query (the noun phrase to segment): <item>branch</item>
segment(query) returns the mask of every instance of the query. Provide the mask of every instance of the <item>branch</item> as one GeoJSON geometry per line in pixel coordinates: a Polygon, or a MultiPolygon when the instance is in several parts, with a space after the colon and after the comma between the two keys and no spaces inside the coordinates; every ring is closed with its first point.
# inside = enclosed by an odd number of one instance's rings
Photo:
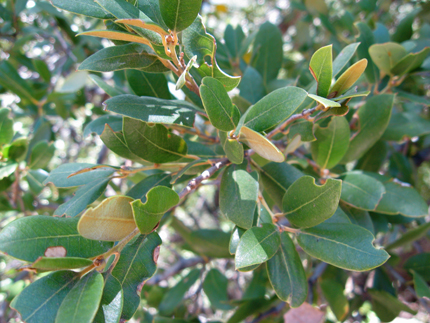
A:
{"type": "Polygon", "coordinates": [[[311,116],[310,115],[319,110],[321,106],[319,105],[315,107],[310,109],[303,110],[301,113],[295,114],[291,116],[284,122],[280,125],[278,126],[267,135],[266,138],[270,139],[271,138],[275,135],[281,132],[286,127],[293,122],[299,119],[307,119],[311,116]]]}
{"type": "Polygon", "coordinates": [[[197,187],[201,185],[202,181],[208,179],[220,169],[226,166],[231,163],[227,158],[225,158],[217,162],[211,167],[204,171],[202,174],[195,178],[190,181],[185,188],[181,191],[179,195],[180,199],[182,199],[187,195],[197,188],[197,187]]]}

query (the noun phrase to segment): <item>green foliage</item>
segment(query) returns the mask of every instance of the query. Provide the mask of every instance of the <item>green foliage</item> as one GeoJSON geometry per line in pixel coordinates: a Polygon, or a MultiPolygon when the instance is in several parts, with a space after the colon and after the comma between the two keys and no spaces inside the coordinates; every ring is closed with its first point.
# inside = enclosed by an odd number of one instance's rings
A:
{"type": "Polygon", "coordinates": [[[238,13],[230,3],[217,5],[199,0],[163,0],[29,1],[14,0],[0,2],[1,35],[0,90],[0,235],[1,307],[7,320],[30,322],[122,322],[132,319],[142,322],[211,322],[214,317],[225,322],[284,322],[295,316],[311,323],[311,313],[328,321],[370,321],[375,315],[383,322],[394,320],[401,311],[422,315],[429,295],[430,257],[427,249],[430,182],[428,168],[430,141],[429,89],[430,47],[429,6],[424,2],[334,2],[319,0],[292,2],[285,9],[279,1],[253,4],[238,13]],[[224,21],[241,21],[241,25],[224,27],[224,21]],[[311,306],[328,304],[327,314],[311,306]],[[267,12],[278,25],[265,21],[267,12]]]}

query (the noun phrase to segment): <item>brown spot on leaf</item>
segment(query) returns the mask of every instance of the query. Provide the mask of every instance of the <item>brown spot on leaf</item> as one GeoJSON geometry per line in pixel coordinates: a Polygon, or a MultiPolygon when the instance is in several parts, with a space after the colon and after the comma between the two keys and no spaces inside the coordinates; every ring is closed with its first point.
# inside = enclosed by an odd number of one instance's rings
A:
{"type": "Polygon", "coordinates": [[[48,247],[45,251],[44,255],[46,256],[44,257],[66,257],[67,254],[67,250],[62,246],[56,246],[52,247],[48,247]]]}
{"type": "Polygon", "coordinates": [[[153,254],[153,260],[155,263],[156,265],[157,263],[160,251],[160,246],[158,246],[154,249],[153,254]]]}

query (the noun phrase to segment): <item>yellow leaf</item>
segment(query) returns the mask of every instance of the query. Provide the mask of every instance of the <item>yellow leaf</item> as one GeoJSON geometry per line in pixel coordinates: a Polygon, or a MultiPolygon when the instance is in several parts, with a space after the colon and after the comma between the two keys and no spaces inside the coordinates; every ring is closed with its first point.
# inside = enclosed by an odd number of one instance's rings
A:
{"type": "Polygon", "coordinates": [[[130,204],[135,199],[125,196],[114,196],[104,200],[95,208],[88,209],[82,216],[78,224],[78,230],[81,235],[87,239],[107,241],[118,241],[125,237],[135,229],[136,225],[133,216],[132,208],[130,204]]]}
{"type": "Polygon", "coordinates": [[[283,162],[285,158],[282,152],[278,150],[278,148],[272,144],[272,142],[260,134],[249,128],[245,126],[243,126],[240,131],[239,141],[243,142],[256,152],[260,156],[268,160],[276,162],[283,162]]]}
{"type": "Polygon", "coordinates": [[[219,4],[221,5],[217,5],[216,4],[215,9],[217,12],[227,13],[228,11],[228,7],[225,5],[223,4],[219,4]]]}
{"type": "Polygon", "coordinates": [[[87,36],[91,36],[105,38],[113,40],[127,41],[145,44],[151,46],[150,41],[140,36],[135,35],[127,33],[115,31],[99,30],[95,30],[93,31],[84,32],[77,35],[80,36],[82,35],[87,36]]]}
{"type": "MultiPolygon", "coordinates": [[[[349,89],[359,78],[365,70],[367,66],[367,59],[362,59],[354,64],[345,71],[339,78],[331,88],[330,93],[336,92],[335,93],[334,97],[341,95],[349,89]]],[[[332,95],[329,95],[329,98],[333,97],[332,95]]]]}
{"type": "Polygon", "coordinates": [[[119,23],[121,23],[126,25],[133,26],[153,31],[159,34],[160,35],[164,46],[166,47],[166,41],[165,36],[167,36],[170,34],[158,25],[151,23],[147,23],[142,20],[138,19],[121,19],[114,22],[119,23]]]}
{"type": "Polygon", "coordinates": [[[249,64],[251,60],[252,54],[251,52],[248,52],[242,56],[242,59],[248,64],[249,64]]]}

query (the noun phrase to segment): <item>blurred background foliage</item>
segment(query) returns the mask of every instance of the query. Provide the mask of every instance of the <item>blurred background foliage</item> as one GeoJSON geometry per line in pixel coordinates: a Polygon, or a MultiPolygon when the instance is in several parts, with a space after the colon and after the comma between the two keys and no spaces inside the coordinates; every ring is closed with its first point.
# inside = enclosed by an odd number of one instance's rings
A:
{"type": "MultiPolygon", "coordinates": [[[[125,162],[106,148],[98,136],[94,136],[86,126],[93,120],[105,114],[102,103],[110,97],[97,84],[113,86],[125,92],[130,90],[124,71],[89,74],[76,68],[86,57],[111,44],[108,40],[89,37],[75,37],[78,33],[88,30],[105,28],[100,20],[58,10],[47,1],[19,0],[2,0],[0,4],[0,113],[2,132],[2,158],[0,172],[0,228],[19,217],[35,214],[51,214],[72,195],[72,190],[42,185],[51,170],[64,163],[81,162],[121,165],[125,162]]],[[[279,27],[284,42],[282,68],[274,88],[292,84],[308,89],[313,79],[308,69],[309,61],[313,53],[322,46],[333,44],[334,57],[345,46],[356,41],[359,33],[354,23],[363,22],[372,29],[376,44],[392,40],[401,43],[411,52],[418,52],[430,44],[430,1],[318,0],[291,1],[285,0],[242,0],[236,1],[211,0],[203,2],[201,13],[208,29],[218,40],[217,58],[221,67],[232,75],[241,75],[241,65],[251,60],[251,51],[233,59],[223,41],[225,31],[240,25],[246,35],[253,35],[266,20],[279,27]]],[[[220,268],[229,280],[228,291],[230,299],[241,299],[234,313],[227,303],[214,310],[202,292],[202,284],[184,284],[182,278],[188,275],[198,278],[189,268],[204,263],[204,259],[183,247],[179,223],[175,228],[165,227],[160,234],[164,241],[159,265],[164,271],[143,287],[142,305],[133,320],[141,322],[150,322],[169,286],[175,286],[178,297],[184,299],[173,307],[177,317],[189,318],[197,314],[203,323],[208,318],[231,322],[283,322],[286,305],[265,291],[268,284],[265,270],[257,270],[252,273],[237,273],[231,259],[213,260],[205,269],[220,268]]],[[[386,299],[372,305],[364,288],[370,275],[394,294],[395,286],[400,299],[418,312],[413,320],[428,323],[429,316],[409,285],[412,277],[401,267],[404,259],[430,250],[429,235],[425,232],[408,240],[399,254],[392,255],[390,266],[401,268],[394,274],[378,268],[370,273],[352,273],[353,280],[345,272],[330,266],[321,277],[327,281],[335,280],[346,295],[345,299],[331,301],[347,302],[347,312],[335,313],[327,308],[333,286],[316,285],[319,265],[312,266],[310,258],[303,255],[311,288],[308,301],[326,309],[326,322],[341,320],[351,322],[378,322],[377,309],[402,306],[386,299]]],[[[396,113],[412,112],[413,118],[399,121],[408,132],[401,134],[393,123],[387,136],[390,145],[376,148],[389,157],[384,160],[383,169],[389,174],[415,186],[426,201],[430,201],[430,57],[426,58],[420,71],[407,76],[402,86],[404,101],[395,106],[396,113]]],[[[204,186],[177,209],[177,215],[187,225],[196,229],[219,227],[226,231],[231,230],[231,224],[218,217],[218,186],[204,186]]],[[[34,277],[31,273],[19,270],[23,263],[0,254],[0,322],[19,322],[19,318],[7,305],[34,277]]],[[[126,191],[129,187],[151,173],[147,172],[123,179],[113,179],[101,199],[126,191]]],[[[406,231],[410,224],[399,215],[398,226],[381,221],[379,228],[387,242],[394,241],[399,233],[406,231]]],[[[169,90],[179,99],[185,98],[184,92],[175,90],[175,80],[169,77],[169,90]]],[[[411,318],[413,314],[402,312],[402,317],[411,318]]]]}

